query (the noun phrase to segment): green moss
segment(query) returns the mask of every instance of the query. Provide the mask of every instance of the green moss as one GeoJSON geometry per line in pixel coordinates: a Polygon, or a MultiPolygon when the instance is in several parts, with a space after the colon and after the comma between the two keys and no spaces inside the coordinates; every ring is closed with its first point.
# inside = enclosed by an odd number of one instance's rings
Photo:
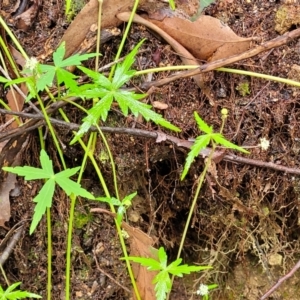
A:
{"type": "Polygon", "coordinates": [[[249,83],[247,82],[242,82],[240,83],[239,83],[237,87],[236,86],[236,90],[240,93],[239,94],[244,97],[245,96],[250,94],[249,85],[249,83]]]}
{"type": "Polygon", "coordinates": [[[77,229],[81,229],[86,225],[93,220],[93,215],[89,213],[83,213],[76,211],[74,214],[74,228],[77,229]]]}

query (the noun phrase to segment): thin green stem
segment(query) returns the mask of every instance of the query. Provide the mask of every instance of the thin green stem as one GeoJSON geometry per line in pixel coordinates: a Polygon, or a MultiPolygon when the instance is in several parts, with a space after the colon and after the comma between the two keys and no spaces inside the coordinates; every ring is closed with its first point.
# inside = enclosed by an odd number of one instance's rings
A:
{"type": "Polygon", "coordinates": [[[147,74],[157,72],[173,71],[184,70],[190,70],[199,68],[199,66],[195,65],[181,65],[177,66],[172,66],[160,67],[148,69],[143,70],[135,72],[134,76],[138,76],[147,74]]]}
{"type": "Polygon", "coordinates": [[[64,169],[68,168],[67,167],[64,158],[63,153],[60,146],[59,142],[54,131],[53,127],[51,123],[43,102],[39,96],[38,94],[37,97],[37,98],[43,114],[47,125],[53,139],[55,146],[57,150],[62,163],[64,169]]]}
{"type": "Polygon", "coordinates": [[[103,141],[107,150],[110,159],[111,167],[112,165],[112,170],[114,186],[115,190],[116,198],[120,200],[118,189],[118,185],[117,181],[116,170],[114,160],[107,141],[105,136],[102,131],[98,125],[97,123],[96,126],[103,141]]]}
{"type": "MultiPolygon", "coordinates": [[[[26,60],[28,60],[28,56],[16,38],[1,16],[0,17],[0,23],[5,31],[9,36],[15,45],[17,49],[23,56],[26,60]]],[[[16,74],[18,74],[17,72],[16,74]]]]}
{"type": "Polygon", "coordinates": [[[95,71],[99,70],[98,69],[99,61],[100,48],[101,38],[101,26],[102,12],[102,8],[103,0],[98,0],[99,4],[98,15],[97,32],[96,50],[97,55],[95,61],[95,71]]]}
{"type": "MultiPolygon", "coordinates": [[[[51,213],[50,208],[47,208],[46,212],[47,224],[47,300],[51,300],[52,296],[52,236],[51,217],[51,213]]],[[[38,128],[39,138],[41,146],[41,148],[45,150],[45,143],[44,141],[42,128],[38,128]]]]}
{"type": "MultiPolygon", "coordinates": [[[[92,152],[88,149],[81,139],[79,139],[79,142],[86,153],[88,153],[89,158],[94,168],[102,186],[104,193],[107,198],[111,198],[111,197],[102,174],[100,169],[94,157],[92,152]]],[[[137,300],[141,300],[132,269],[130,263],[129,259],[125,259],[126,264],[127,268],[135,294],[137,300]]],[[[122,250],[125,258],[129,257],[128,256],[127,249],[125,243],[120,226],[115,219],[115,222],[122,250]]],[[[113,205],[110,205],[110,209],[113,213],[117,213],[113,205]]]]}
{"type": "MultiPolygon", "coordinates": [[[[204,181],[205,177],[206,174],[211,163],[212,157],[216,147],[212,140],[212,149],[206,161],[204,169],[200,175],[198,180],[197,187],[189,212],[185,225],[184,229],[180,243],[177,256],[177,259],[180,258],[187,233],[188,230],[190,225],[192,216],[194,212],[198,197],[204,181]]],[[[174,275],[173,275],[171,281],[173,285],[174,278],[174,275]]],[[[167,297],[168,300],[169,298],[170,292],[167,297]]]]}
{"type": "MultiPolygon", "coordinates": [[[[139,0],[135,0],[134,5],[132,9],[130,17],[126,26],[125,31],[124,33],[115,58],[115,61],[117,61],[120,57],[123,50],[124,46],[126,40],[132,23],[134,15],[137,9],[139,2],[139,0]]],[[[115,71],[116,65],[113,65],[110,72],[109,76],[109,80],[111,81],[113,77],[113,75],[115,71]]]]}
{"type": "Polygon", "coordinates": [[[287,84],[296,86],[300,87],[300,82],[284,78],[273,76],[265,74],[261,74],[259,73],[241,70],[232,69],[228,68],[219,68],[215,70],[218,71],[225,72],[243,75],[260,78],[267,80],[269,80],[287,84]]]}
{"type": "Polygon", "coordinates": [[[52,299],[52,236],[51,217],[51,213],[50,208],[47,208],[46,212],[47,216],[47,299],[50,300],[52,299]]]}

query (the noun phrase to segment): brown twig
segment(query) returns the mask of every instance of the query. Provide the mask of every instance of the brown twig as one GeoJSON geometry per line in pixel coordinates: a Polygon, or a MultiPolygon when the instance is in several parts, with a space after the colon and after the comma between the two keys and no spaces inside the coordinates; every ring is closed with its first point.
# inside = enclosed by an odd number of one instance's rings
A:
{"type": "Polygon", "coordinates": [[[258,55],[258,54],[283,45],[300,36],[300,28],[298,28],[274,39],[266,42],[260,45],[241,54],[236,55],[223,59],[218,60],[201,65],[200,64],[198,69],[186,71],[184,72],[180,72],[174,75],[163,79],[159,81],[150,83],[146,82],[142,84],[142,89],[147,90],[152,86],[156,86],[156,87],[164,85],[178,79],[193,76],[202,72],[206,72],[211,71],[248,58],[258,55]]]}
{"type": "MultiPolygon", "coordinates": [[[[24,224],[22,224],[18,229],[13,228],[12,231],[15,231],[9,242],[8,242],[6,247],[4,251],[1,253],[0,258],[0,265],[3,266],[6,261],[9,257],[13,250],[15,246],[19,240],[23,231],[24,231],[24,224]]],[[[23,220],[22,222],[24,222],[23,220]]]]}
{"type": "MultiPolygon", "coordinates": [[[[171,143],[179,147],[190,149],[193,144],[192,141],[185,140],[157,131],[150,131],[132,128],[101,127],[100,127],[103,132],[111,133],[126,134],[143,137],[155,139],[157,143],[164,141],[171,143]]],[[[217,151],[213,158],[217,162],[222,160],[227,161],[255,166],[272,169],[278,171],[290,174],[300,175],[300,169],[296,168],[291,168],[273,163],[269,162],[262,161],[239,156],[233,154],[229,154],[225,155],[222,151],[217,151]]],[[[25,116],[34,119],[39,119],[38,123],[36,123],[33,127],[37,125],[40,126],[45,123],[41,116],[33,114],[26,114],[19,112],[8,111],[0,108],[0,113],[14,114],[20,116],[25,116]]],[[[73,123],[68,123],[63,121],[50,118],[52,124],[64,127],[70,130],[75,131],[79,129],[80,125],[73,123]]],[[[8,138],[11,138],[13,133],[15,136],[16,134],[15,130],[7,131],[4,139],[1,133],[0,136],[0,142],[8,138]],[[12,134],[9,133],[13,131],[12,134]]],[[[210,148],[205,148],[200,151],[199,155],[206,157],[208,156],[211,150],[210,148]]],[[[97,131],[97,128],[92,126],[90,129],[91,133],[97,131]]],[[[30,126],[27,130],[33,130],[30,126]]]]}
{"type": "Polygon", "coordinates": [[[296,264],[291,270],[291,271],[278,280],[278,282],[270,289],[260,298],[260,300],[264,300],[272,294],[275,290],[279,288],[282,283],[293,275],[300,267],[300,259],[296,264]]]}

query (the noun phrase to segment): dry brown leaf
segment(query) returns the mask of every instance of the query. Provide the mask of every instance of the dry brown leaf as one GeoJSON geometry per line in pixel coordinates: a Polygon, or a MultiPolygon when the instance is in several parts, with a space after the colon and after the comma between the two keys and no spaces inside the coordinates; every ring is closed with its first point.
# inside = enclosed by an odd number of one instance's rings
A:
{"type": "MultiPolygon", "coordinates": [[[[14,111],[21,112],[23,108],[24,103],[24,99],[23,96],[12,87],[10,87],[6,96],[7,102],[8,100],[8,105],[12,111],[14,111]]],[[[26,84],[22,83],[24,84],[20,84],[20,88],[24,95],[27,95],[28,91],[26,84]]],[[[18,123],[15,121],[11,123],[7,128],[16,128],[18,127],[18,123]]],[[[6,122],[15,117],[11,115],[6,115],[5,120],[7,121],[6,122]]]]}
{"type": "MultiPolygon", "coordinates": [[[[29,140],[28,135],[23,135],[20,137],[15,138],[17,139],[12,139],[7,142],[0,143],[0,167],[8,166],[12,166],[13,167],[20,164],[22,155],[27,145],[29,140]]],[[[10,197],[9,195],[11,190],[14,189],[16,181],[16,175],[11,173],[5,172],[0,169],[0,226],[5,228],[5,222],[9,221],[10,217],[10,197]]]]}
{"type": "MultiPolygon", "coordinates": [[[[130,256],[146,257],[149,258],[158,259],[155,255],[154,251],[151,251],[152,247],[155,242],[151,237],[140,230],[131,226],[124,222],[122,222],[122,226],[130,236],[130,256]]],[[[132,268],[134,275],[136,279],[137,286],[141,297],[141,299],[154,300],[156,299],[154,288],[154,286],[152,282],[154,278],[158,273],[153,271],[148,271],[146,267],[141,266],[141,265],[136,263],[132,263],[132,268]]]]}
{"type": "MultiPolygon", "coordinates": [[[[85,38],[89,31],[92,25],[97,23],[98,15],[98,0],[90,0],[85,6],[79,13],[64,34],[60,42],[65,41],[66,45],[66,58],[77,51],[75,50],[80,46],[82,42],[85,38]]],[[[103,13],[102,16],[101,29],[119,26],[121,22],[116,16],[117,13],[130,9],[133,5],[133,0],[104,0],[102,8],[103,13]]],[[[140,3],[141,4],[147,1],[145,0],[141,0],[140,3]]]]}
{"type": "Polygon", "coordinates": [[[242,38],[236,35],[230,28],[230,27],[224,24],[218,19],[208,16],[202,16],[194,22],[176,17],[167,17],[160,21],[152,19],[148,19],[150,21],[165,31],[193,54],[197,58],[203,60],[208,60],[210,61],[224,58],[245,52],[249,49],[252,38],[242,38]]]}

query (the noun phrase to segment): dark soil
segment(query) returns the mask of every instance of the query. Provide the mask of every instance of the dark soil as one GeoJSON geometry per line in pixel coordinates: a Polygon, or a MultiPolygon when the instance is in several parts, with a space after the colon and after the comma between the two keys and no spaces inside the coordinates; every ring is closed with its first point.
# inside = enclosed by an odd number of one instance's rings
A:
{"type": "MultiPolygon", "coordinates": [[[[171,299],[197,299],[195,293],[200,283],[219,285],[219,289],[211,294],[212,299],[258,299],[296,264],[300,248],[299,239],[299,176],[268,168],[222,161],[213,165],[207,176],[198,201],[182,254],[185,263],[196,264],[211,264],[215,269],[175,281],[171,299]],[[282,258],[282,263],[271,262],[276,257],[282,258]]],[[[300,119],[299,90],[290,86],[262,79],[211,71],[208,84],[214,101],[214,107],[190,78],[179,80],[154,90],[147,100],[150,104],[155,100],[168,104],[168,109],[159,112],[183,131],[176,136],[182,139],[195,138],[199,133],[193,117],[194,110],[217,131],[221,125],[220,110],[225,107],[230,111],[223,133],[230,141],[243,146],[257,146],[261,137],[270,140],[270,149],[251,148],[247,158],[298,169],[300,162],[298,158],[299,153],[300,119]],[[242,95],[236,88],[243,83],[249,84],[250,94],[242,95]]],[[[128,223],[159,239],[156,247],[163,246],[167,249],[170,260],[175,259],[198,177],[203,169],[205,161],[200,156],[194,163],[185,181],[180,181],[181,172],[188,151],[166,142],[157,143],[149,138],[118,134],[106,134],[118,168],[118,179],[121,198],[137,190],[138,194],[128,214],[128,223]]],[[[124,288],[132,290],[125,265],[118,259],[123,256],[113,220],[108,214],[90,214],[90,209],[107,205],[81,199],[77,204],[72,253],[72,299],[132,299],[130,294],[124,288]]],[[[10,282],[22,282],[22,288],[46,297],[47,273],[47,239],[46,222],[44,218],[34,234],[29,237],[30,220],[26,222],[26,227],[17,245],[4,265],[4,269],[10,282]]],[[[248,37],[257,36],[264,42],[279,36],[275,29],[275,13],[282,4],[277,1],[223,1],[211,5],[205,10],[205,14],[218,18],[229,25],[239,36],[248,37]]],[[[37,56],[43,53],[45,45],[55,45],[68,25],[63,16],[63,1],[43,1],[36,21],[24,32],[11,26],[29,56],[37,56]]],[[[66,235],[70,203],[64,194],[57,189],[52,208],[53,246],[53,299],[64,299],[66,235]]],[[[297,80],[292,67],[299,62],[299,42],[294,40],[285,45],[254,57],[234,64],[231,68],[246,70],[297,80]]],[[[147,38],[135,63],[135,69],[143,69],[156,66],[155,53],[160,53],[160,64],[180,65],[181,61],[161,39],[140,26],[133,25],[126,46],[126,51],[143,38],[147,38]]],[[[25,182],[19,177],[18,186],[20,194],[11,198],[11,219],[6,227],[10,228],[33,213],[33,199],[41,185],[35,182],[25,182]]],[[[110,114],[105,126],[132,127],[148,130],[156,130],[157,126],[131,117],[123,118],[117,107],[110,114]]],[[[67,131],[57,130],[58,137],[65,146],[65,155],[70,167],[77,166],[84,155],[80,147],[68,145],[72,135],[67,131]]],[[[32,130],[23,161],[24,165],[38,166],[40,149],[38,133],[32,130]]],[[[272,299],[299,299],[299,280],[296,276],[281,286],[272,299]]],[[[104,195],[92,166],[88,164],[84,174],[83,185],[97,195],[104,195]]],[[[103,59],[101,65],[111,62],[118,48],[121,38],[117,37],[102,46],[103,59]]],[[[110,165],[102,159],[103,145],[99,142],[96,148],[96,157],[112,192],[113,187],[110,165]]],[[[53,161],[57,170],[61,169],[55,148],[49,135],[46,139],[47,150],[53,161]]],[[[79,123],[82,116],[71,106],[66,109],[72,121],[79,123]]],[[[152,80],[168,77],[167,73],[153,74],[152,80]]],[[[0,9],[4,12],[10,8],[9,1],[4,1],[0,9]]],[[[4,239],[8,230],[1,227],[0,237],[4,239]]],[[[296,29],[297,22],[287,29],[296,29]]],[[[5,98],[3,87],[2,92],[1,98],[5,98]]],[[[0,283],[5,286],[4,278],[0,283]]]]}

